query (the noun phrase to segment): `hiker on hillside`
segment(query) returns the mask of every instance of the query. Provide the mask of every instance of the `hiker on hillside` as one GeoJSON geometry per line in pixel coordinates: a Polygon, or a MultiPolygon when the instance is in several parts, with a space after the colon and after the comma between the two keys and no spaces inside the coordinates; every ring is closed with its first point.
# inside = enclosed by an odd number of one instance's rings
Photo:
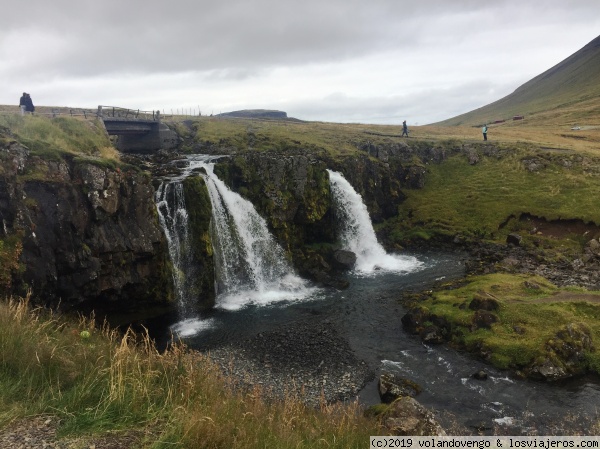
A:
{"type": "Polygon", "coordinates": [[[30,94],[23,92],[23,94],[21,98],[20,99],[20,105],[21,109],[25,111],[23,112],[28,112],[33,113],[35,109],[30,94]]]}
{"type": "Polygon", "coordinates": [[[483,140],[486,141],[487,141],[487,130],[488,132],[487,124],[484,124],[483,129],[482,127],[483,140]]]}
{"type": "Polygon", "coordinates": [[[406,120],[403,121],[403,125],[402,138],[405,134],[407,138],[408,136],[409,138],[408,134],[408,130],[406,122],[406,120]]]}

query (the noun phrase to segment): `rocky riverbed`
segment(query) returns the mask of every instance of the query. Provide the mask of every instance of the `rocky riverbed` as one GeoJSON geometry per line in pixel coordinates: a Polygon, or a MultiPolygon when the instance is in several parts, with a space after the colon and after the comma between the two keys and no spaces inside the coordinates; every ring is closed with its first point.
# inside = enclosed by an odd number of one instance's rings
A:
{"type": "Polygon", "coordinates": [[[225,374],[232,376],[243,387],[260,387],[267,397],[280,398],[290,395],[298,395],[308,404],[317,406],[323,402],[329,403],[337,401],[354,400],[359,392],[374,375],[365,362],[355,357],[347,341],[339,335],[332,323],[327,320],[309,324],[301,324],[258,334],[251,338],[210,351],[210,356],[223,370],[225,374]]]}

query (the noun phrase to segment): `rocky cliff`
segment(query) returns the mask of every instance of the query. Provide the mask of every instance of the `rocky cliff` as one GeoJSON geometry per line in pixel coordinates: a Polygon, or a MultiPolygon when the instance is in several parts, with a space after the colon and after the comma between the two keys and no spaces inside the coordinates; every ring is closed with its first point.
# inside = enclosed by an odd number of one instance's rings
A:
{"type": "Polygon", "coordinates": [[[106,309],[113,307],[124,309],[134,307],[144,302],[167,301],[171,295],[168,255],[156,214],[153,189],[149,175],[131,168],[119,169],[99,160],[77,157],[66,154],[49,158],[37,156],[16,141],[4,130],[0,144],[0,242],[13,242],[13,258],[20,262],[5,276],[4,288],[22,294],[28,289],[41,302],[66,306],[87,305],[91,308],[106,309]]]}
{"type": "MultiPolygon", "coordinates": [[[[155,154],[151,165],[144,156],[129,157],[130,165],[117,166],[89,156],[76,156],[65,153],[48,157],[32,153],[4,130],[0,146],[2,163],[0,175],[0,217],[2,221],[0,258],[5,264],[0,273],[0,283],[22,293],[30,287],[35,296],[48,302],[75,305],[87,304],[92,308],[128,308],[136,303],[163,301],[172,298],[172,268],[156,212],[152,178],[135,167],[153,165],[161,175],[165,174],[165,162],[173,155],[155,154]]],[[[442,161],[446,156],[445,150],[400,143],[373,143],[367,139],[356,143],[357,152],[336,157],[320,149],[298,145],[259,151],[222,144],[210,144],[210,152],[231,155],[217,162],[215,173],[231,187],[253,203],[302,275],[328,285],[339,287],[347,285],[339,273],[349,266],[347,254],[339,254],[327,168],[341,172],[362,196],[375,223],[396,216],[404,197],[401,189],[420,188],[424,184],[425,163],[442,161]]],[[[185,192],[195,244],[191,250],[196,270],[190,275],[192,295],[198,298],[199,307],[208,308],[214,304],[214,271],[209,233],[210,204],[202,177],[194,176],[185,181],[185,192]]]]}

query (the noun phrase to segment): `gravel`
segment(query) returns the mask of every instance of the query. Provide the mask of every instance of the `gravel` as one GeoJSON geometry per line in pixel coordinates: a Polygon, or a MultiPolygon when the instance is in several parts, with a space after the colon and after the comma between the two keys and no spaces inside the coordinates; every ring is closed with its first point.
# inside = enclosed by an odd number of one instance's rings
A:
{"type": "Polygon", "coordinates": [[[243,387],[261,386],[266,397],[282,398],[288,395],[299,395],[308,405],[319,406],[323,400],[327,403],[354,400],[364,385],[375,376],[365,362],[356,358],[346,340],[340,336],[333,325],[328,321],[309,324],[299,324],[287,328],[258,334],[252,338],[210,351],[210,356],[222,369],[224,373],[234,378],[243,387]]]}

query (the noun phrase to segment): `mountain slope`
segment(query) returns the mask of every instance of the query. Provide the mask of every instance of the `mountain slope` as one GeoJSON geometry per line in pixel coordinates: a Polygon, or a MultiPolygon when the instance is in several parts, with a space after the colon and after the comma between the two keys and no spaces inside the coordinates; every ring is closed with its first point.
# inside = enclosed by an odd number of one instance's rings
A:
{"type": "Polygon", "coordinates": [[[443,126],[476,125],[497,120],[509,120],[515,115],[523,115],[529,120],[558,122],[575,124],[584,119],[600,125],[600,54],[600,35],[575,53],[558,64],[519,87],[511,94],[495,102],[467,113],[436,123],[443,126]]]}

